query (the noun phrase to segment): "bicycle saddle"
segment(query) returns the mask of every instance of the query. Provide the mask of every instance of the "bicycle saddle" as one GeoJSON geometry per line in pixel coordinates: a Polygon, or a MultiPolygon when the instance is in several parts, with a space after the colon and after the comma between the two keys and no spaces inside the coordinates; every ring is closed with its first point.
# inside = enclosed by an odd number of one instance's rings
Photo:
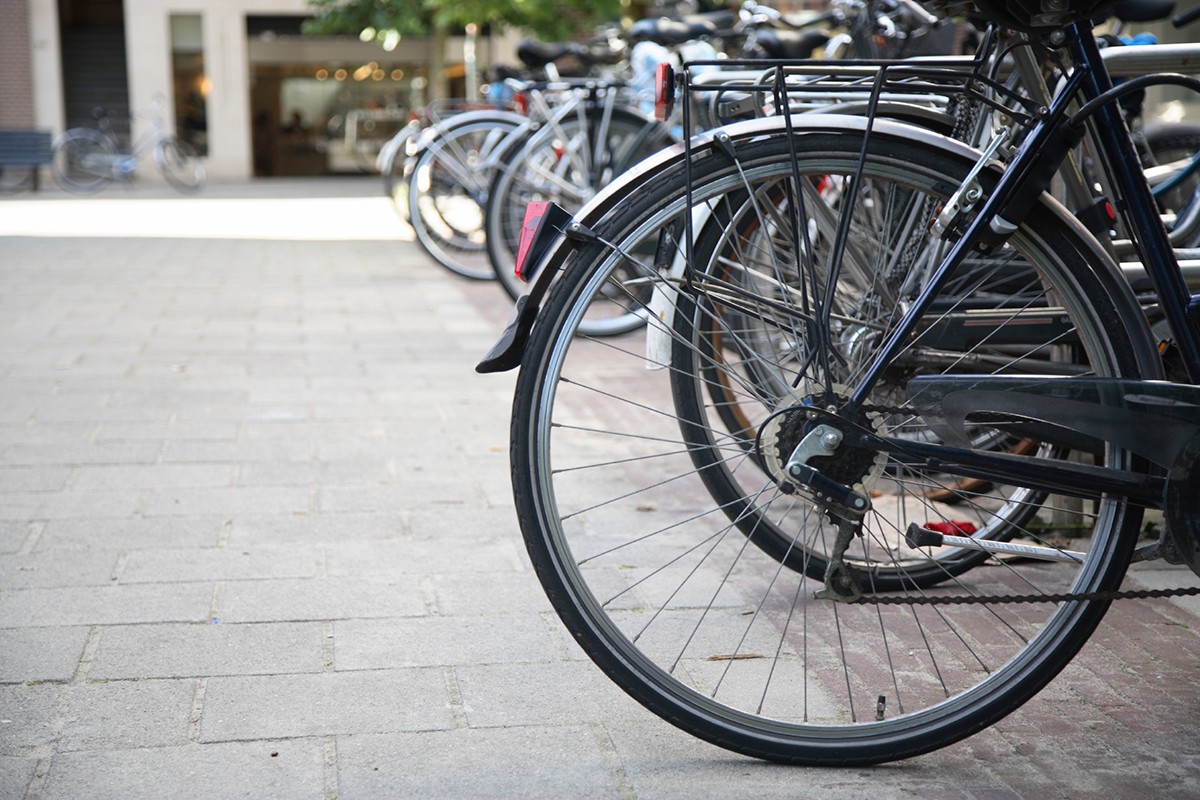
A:
{"type": "Polygon", "coordinates": [[[814,51],[829,41],[829,35],[820,31],[792,31],[767,29],[759,32],[755,41],[769,58],[788,59],[808,59],[813,57],[814,51]]]}
{"type": "Polygon", "coordinates": [[[629,40],[634,41],[648,41],[663,45],[677,45],[715,33],[718,27],[712,20],[700,20],[688,22],[663,18],[637,20],[629,30],[629,40]]]}
{"type": "Polygon", "coordinates": [[[1124,22],[1144,22],[1155,21],[1167,18],[1173,13],[1176,4],[1175,0],[1123,0],[1115,5],[1112,10],[1112,16],[1124,22]]]}
{"type": "Polygon", "coordinates": [[[1113,0],[1018,0],[973,0],[979,15],[988,21],[1002,26],[1029,33],[1042,34],[1079,20],[1101,18],[1119,3],[1113,0]]]}

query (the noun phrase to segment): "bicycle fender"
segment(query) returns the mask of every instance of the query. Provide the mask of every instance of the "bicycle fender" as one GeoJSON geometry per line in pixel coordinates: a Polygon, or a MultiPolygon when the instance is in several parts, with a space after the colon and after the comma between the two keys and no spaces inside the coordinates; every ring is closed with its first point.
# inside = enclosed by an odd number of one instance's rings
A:
{"type": "Polygon", "coordinates": [[[452,130],[460,125],[469,124],[480,121],[494,121],[511,122],[520,125],[528,121],[527,117],[513,112],[483,109],[474,111],[463,112],[455,115],[441,124],[430,126],[421,130],[415,141],[406,152],[412,158],[417,157],[436,144],[445,130],[452,130]]]}
{"type": "Polygon", "coordinates": [[[558,266],[543,264],[545,253],[557,247],[571,236],[563,230],[572,223],[566,212],[551,203],[556,212],[547,213],[547,226],[539,229],[535,237],[541,240],[532,246],[537,251],[531,254],[527,268],[534,277],[528,291],[516,300],[510,321],[495,344],[476,366],[475,371],[482,374],[509,371],[519,366],[543,300],[559,270],[558,266]]]}

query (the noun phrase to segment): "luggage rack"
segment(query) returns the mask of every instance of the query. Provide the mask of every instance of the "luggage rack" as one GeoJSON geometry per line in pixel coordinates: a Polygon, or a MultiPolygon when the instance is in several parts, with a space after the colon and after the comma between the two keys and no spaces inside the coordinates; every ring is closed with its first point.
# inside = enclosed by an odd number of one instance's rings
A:
{"type": "Polygon", "coordinates": [[[1013,71],[1006,59],[998,59],[1002,70],[993,69],[993,59],[980,56],[925,57],[900,60],[750,60],[728,59],[685,62],[679,71],[660,64],[658,114],[670,116],[676,94],[683,98],[682,121],[685,130],[703,129],[755,117],[808,112],[853,113],[873,116],[890,107],[924,108],[941,114],[954,113],[958,98],[969,99],[976,108],[988,106],[1022,127],[1033,119],[1041,103],[1020,94],[1001,79],[1013,71]]]}

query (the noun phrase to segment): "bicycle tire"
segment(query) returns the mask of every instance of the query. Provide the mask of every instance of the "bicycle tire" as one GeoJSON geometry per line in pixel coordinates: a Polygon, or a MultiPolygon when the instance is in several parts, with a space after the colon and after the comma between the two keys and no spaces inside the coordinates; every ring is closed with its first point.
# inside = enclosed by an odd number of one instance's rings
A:
{"type": "Polygon", "coordinates": [[[172,136],[162,138],[156,146],[154,154],[156,164],[167,183],[182,194],[189,194],[200,191],[206,185],[206,171],[203,161],[194,146],[187,142],[172,136]]]}
{"type": "Polygon", "coordinates": [[[97,192],[113,180],[113,171],[118,154],[116,146],[111,139],[97,130],[86,128],[75,128],[67,131],[55,141],[52,154],[52,172],[58,185],[69,192],[84,194],[97,192]]]}
{"type": "Polygon", "coordinates": [[[416,240],[423,250],[441,266],[462,277],[475,280],[493,280],[495,275],[487,258],[484,241],[484,210],[490,178],[489,168],[483,166],[494,148],[499,147],[508,135],[524,125],[524,118],[514,114],[473,115],[454,117],[425,136],[423,149],[406,168],[406,205],[416,240]]]}
{"type": "MultiPolygon", "coordinates": [[[[679,418],[680,384],[696,380],[678,360],[688,341],[672,321],[672,362],[647,371],[647,354],[633,342],[578,336],[576,329],[616,261],[611,245],[590,244],[563,258],[568,265],[539,316],[515,390],[511,444],[514,496],[524,538],[539,580],[563,622],[587,654],[616,684],[658,716],[704,740],[753,757],[806,765],[862,765],[914,756],[967,737],[1010,713],[1048,683],[1083,645],[1107,609],[1105,601],[1015,606],[985,602],[940,607],[846,605],[810,598],[817,582],[757,550],[706,489],[685,431],[695,421],[679,418]]],[[[1045,199],[1010,240],[1079,332],[1072,374],[1082,366],[1102,375],[1137,376],[1146,365],[1144,321],[1115,270],[1094,270],[1089,264],[1103,258],[1098,245],[1053,201],[1045,199]]],[[[1136,537],[1140,511],[1108,496],[1083,513],[1092,538],[1071,543],[1088,551],[1078,567],[1010,562],[974,569],[944,582],[935,592],[911,586],[897,589],[912,597],[1107,590],[1120,584],[1136,537]]],[[[876,120],[864,172],[867,183],[941,199],[972,166],[962,149],[876,120]]],[[[787,175],[790,143],[751,125],[726,129],[739,157],[735,163],[701,141],[692,155],[693,201],[699,205],[787,175]]],[[[629,191],[609,198],[608,213],[587,221],[600,240],[620,246],[644,241],[684,215],[681,157],[664,158],[629,191]]],[[[852,174],[863,146],[861,126],[797,119],[795,144],[807,177],[852,174]]],[[[923,477],[859,467],[866,489],[908,481],[917,499],[923,477]]],[[[794,516],[797,542],[823,527],[811,503],[794,516]]],[[[766,478],[752,501],[759,507],[791,501],[766,478]]],[[[745,450],[731,442],[727,453],[738,469],[755,469],[745,450]]],[[[1133,468],[1131,456],[1110,447],[1103,456],[1111,466],[1133,468]]],[[[877,498],[866,535],[878,535],[886,512],[877,498]]],[[[647,273],[665,291],[677,286],[647,273]]]]}

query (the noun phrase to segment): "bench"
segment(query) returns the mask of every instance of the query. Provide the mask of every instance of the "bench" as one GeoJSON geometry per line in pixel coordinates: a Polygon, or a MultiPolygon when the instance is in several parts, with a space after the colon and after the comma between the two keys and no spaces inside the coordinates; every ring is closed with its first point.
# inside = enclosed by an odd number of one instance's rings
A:
{"type": "Polygon", "coordinates": [[[40,130],[0,130],[0,172],[9,167],[29,167],[31,171],[33,190],[39,187],[39,168],[52,162],[52,137],[50,131],[40,130]]]}

